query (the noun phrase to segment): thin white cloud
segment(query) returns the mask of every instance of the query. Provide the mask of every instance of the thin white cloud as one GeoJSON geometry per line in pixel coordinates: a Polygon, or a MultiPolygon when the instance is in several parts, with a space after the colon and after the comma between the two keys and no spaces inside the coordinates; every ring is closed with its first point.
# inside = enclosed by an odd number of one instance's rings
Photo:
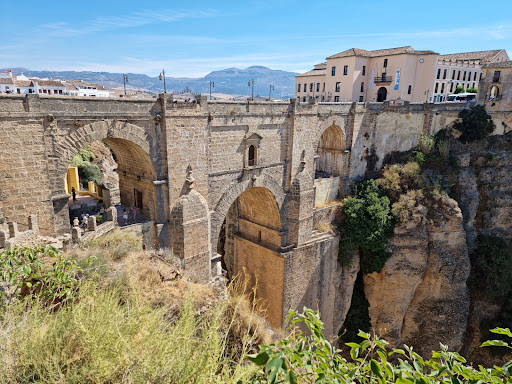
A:
{"type": "Polygon", "coordinates": [[[75,23],[59,22],[41,25],[46,31],[46,35],[57,37],[69,37],[113,30],[130,28],[152,24],[167,23],[188,19],[206,18],[218,16],[219,12],[215,10],[191,11],[179,11],[166,9],[166,10],[155,11],[145,10],[119,16],[100,17],[77,24],[75,23]]]}

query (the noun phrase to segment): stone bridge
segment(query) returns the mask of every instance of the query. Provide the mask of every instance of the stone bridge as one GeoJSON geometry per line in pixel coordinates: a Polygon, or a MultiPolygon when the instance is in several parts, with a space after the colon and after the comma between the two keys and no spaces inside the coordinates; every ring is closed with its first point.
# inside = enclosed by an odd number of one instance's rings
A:
{"type": "MultiPolygon", "coordinates": [[[[240,102],[217,102],[199,98],[193,103],[175,103],[170,95],[162,94],[155,100],[111,99],[5,95],[0,96],[0,216],[19,223],[21,229],[27,230],[26,216],[38,214],[41,234],[55,235],[69,232],[68,195],[65,190],[65,175],[72,158],[82,147],[99,140],[106,142],[114,152],[118,166],[121,203],[133,206],[136,192],[142,195],[144,213],[154,222],[153,234],[155,246],[171,248],[200,281],[207,282],[212,278],[212,267],[220,261],[230,277],[247,270],[251,287],[257,284],[257,294],[268,307],[267,318],[272,325],[281,327],[289,309],[307,306],[320,309],[328,332],[336,334],[348,309],[344,303],[351,294],[344,287],[352,286],[344,278],[344,270],[337,265],[338,237],[327,229],[335,214],[336,206],[314,198],[322,190],[328,196],[342,196],[368,169],[380,166],[386,154],[410,149],[416,145],[422,133],[433,133],[454,121],[465,104],[434,104],[342,103],[300,104],[293,99],[290,103],[240,102]],[[315,173],[324,177],[315,180],[315,173]]],[[[494,116],[500,130],[512,123],[497,111],[494,116]]]]}

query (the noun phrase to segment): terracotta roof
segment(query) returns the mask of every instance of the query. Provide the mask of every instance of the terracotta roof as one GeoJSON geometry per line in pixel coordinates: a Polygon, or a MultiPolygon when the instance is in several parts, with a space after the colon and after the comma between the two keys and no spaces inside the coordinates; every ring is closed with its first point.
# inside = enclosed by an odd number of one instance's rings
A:
{"type": "Polygon", "coordinates": [[[496,62],[491,62],[481,67],[483,68],[512,68],[512,60],[506,60],[508,61],[496,62]]]}
{"type": "Polygon", "coordinates": [[[14,85],[19,86],[27,87],[34,86],[33,82],[30,80],[15,80],[13,83],[14,85]]]}
{"type": "Polygon", "coordinates": [[[64,87],[64,86],[60,81],[52,80],[36,80],[39,86],[43,86],[60,87],[64,87]]]}
{"type": "Polygon", "coordinates": [[[77,89],[72,83],[66,82],[67,83],[63,83],[61,84],[65,86],[66,90],[71,90],[76,91],[77,89]]]}
{"type": "Polygon", "coordinates": [[[309,76],[316,76],[325,75],[326,71],[326,69],[316,69],[309,71],[302,74],[296,76],[296,77],[309,76]]]}
{"type": "Polygon", "coordinates": [[[0,84],[13,84],[13,82],[12,78],[0,78],[0,84]]]}
{"type": "Polygon", "coordinates": [[[69,80],[69,82],[77,86],[79,85],[84,86],[89,86],[96,87],[97,90],[106,90],[105,88],[98,84],[94,83],[88,83],[81,80],[69,80]]]}
{"type": "Polygon", "coordinates": [[[414,50],[411,46],[404,46],[406,47],[401,47],[369,51],[362,49],[356,48],[352,48],[334,55],[327,57],[327,59],[331,59],[345,57],[355,56],[370,57],[368,58],[376,57],[393,55],[402,54],[418,54],[416,55],[425,54],[437,54],[432,51],[418,51],[414,50]]]}
{"type": "Polygon", "coordinates": [[[485,63],[491,60],[504,49],[499,50],[480,51],[474,52],[470,52],[441,55],[439,56],[439,60],[451,60],[455,61],[460,60],[468,60],[475,61],[479,60],[485,63]]]}

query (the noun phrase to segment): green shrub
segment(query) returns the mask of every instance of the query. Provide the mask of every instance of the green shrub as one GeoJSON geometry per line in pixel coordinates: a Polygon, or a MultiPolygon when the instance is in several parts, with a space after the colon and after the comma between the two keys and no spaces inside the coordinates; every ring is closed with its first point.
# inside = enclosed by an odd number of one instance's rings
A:
{"type": "Polygon", "coordinates": [[[423,153],[419,151],[416,151],[414,157],[414,161],[420,166],[422,166],[423,165],[425,161],[425,157],[423,153]]]}
{"type": "Polygon", "coordinates": [[[476,105],[469,109],[465,109],[459,112],[458,117],[462,119],[454,124],[454,128],[461,132],[461,135],[458,139],[464,143],[469,142],[485,138],[495,130],[495,125],[490,115],[486,111],[484,106],[480,105],[476,105]]]}
{"type": "Polygon", "coordinates": [[[104,222],[104,216],[102,215],[98,215],[97,214],[96,219],[97,224],[100,224],[104,222]]]}
{"type": "Polygon", "coordinates": [[[512,251],[506,242],[501,238],[497,236],[488,236],[480,234],[476,240],[476,245],[475,249],[471,255],[471,261],[472,265],[470,279],[470,284],[489,298],[497,301],[502,304],[507,300],[511,300],[512,294],[512,281],[511,277],[512,265],[512,251]]]}
{"type": "MultiPolygon", "coordinates": [[[[348,242],[359,248],[361,256],[361,270],[365,273],[369,273],[380,270],[389,256],[385,249],[387,245],[389,237],[393,234],[394,224],[393,217],[391,214],[390,201],[381,188],[379,188],[375,180],[371,179],[360,183],[356,188],[354,192],[354,196],[347,199],[344,204],[344,216],[341,226],[341,230],[344,235],[340,248],[347,245],[343,243],[348,242]]],[[[343,256],[340,261],[347,263],[350,259],[343,256]]]]}
{"type": "MultiPolygon", "coordinates": [[[[309,330],[305,332],[294,332],[291,336],[281,339],[277,344],[261,345],[258,354],[249,355],[249,360],[261,368],[253,383],[336,383],[385,384],[389,383],[404,384],[440,384],[479,383],[500,384],[512,382],[512,360],[501,367],[485,368],[481,366],[474,368],[458,353],[448,351],[448,347],[441,344],[441,351],[433,351],[431,359],[425,360],[406,345],[401,349],[390,349],[385,346],[389,343],[376,336],[360,331],[359,335],[362,339],[360,343],[353,342],[345,344],[350,348],[350,358],[346,359],[339,349],[330,343],[323,334],[323,325],[316,311],[305,308],[302,314],[291,311],[287,319],[292,324],[302,323],[309,330]]],[[[501,346],[510,348],[509,344],[502,341],[488,341],[481,346],[501,346]]],[[[510,330],[498,328],[492,332],[512,337],[510,330]]]]}
{"type": "Polygon", "coordinates": [[[97,165],[93,164],[85,164],[78,167],[78,171],[80,180],[85,188],[86,186],[87,188],[87,183],[91,181],[95,182],[97,184],[101,184],[100,177],[101,171],[99,167],[97,165]]]}
{"type": "Polygon", "coordinates": [[[477,88],[473,87],[472,88],[468,88],[467,91],[469,93],[477,93],[478,89],[477,91],[477,88]]]}
{"type": "Polygon", "coordinates": [[[418,148],[424,155],[428,155],[431,152],[435,145],[435,141],[434,137],[431,137],[427,135],[421,135],[419,141],[418,148]]]}
{"type": "Polygon", "coordinates": [[[5,292],[0,291],[0,297],[4,296],[8,303],[17,297],[36,294],[43,298],[50,303],[72,297],[80,286],[78,275],[82,272],[75,259],[64,257],[55,247],[43,245],[34,248],[22,247],[10,247],[0,253],[0,283],[4,283],[8,288],[5,292]],[[45,259],[51,260],[51,266],[45,265],[45,259]]]}
{"type": "Polygon", "coordinates": [[[465,91],[465,90],[464,86],[460,85],[457,85],[455,90],[454,93],[455,94],[464,93],[465,91]]]}

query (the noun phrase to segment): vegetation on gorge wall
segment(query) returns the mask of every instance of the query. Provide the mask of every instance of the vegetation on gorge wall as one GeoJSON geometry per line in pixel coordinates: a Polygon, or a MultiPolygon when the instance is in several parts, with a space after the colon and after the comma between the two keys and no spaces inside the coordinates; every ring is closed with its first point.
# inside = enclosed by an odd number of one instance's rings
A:
{"type": "MultiPolygon", "coordinates": [[[[440,131],[435,137],[421,135],[417,148],[403,153],[394,153],[385,160],[383,168],[372,177],[358,184],[351,196],[345,199],[343,206],[343,220],[339,227],[340,236],[339,261],[342,266],[349,265],[357,251],[359,255],[362,274],[380,272],[390,255],[386,250],[388,240],[393,234],[395,223],[406,220],[415,207],[421,204],[428,207],[434,201],[447,199],[451,188],[443,174],[457,174],[459,170],[457,159],[450,152],[451,140],[454,140],[454,129],[440,131]]],[[[459,120],[453,126],[460,134],[459,141],[465,143],[485,138],[495,129],[494,123],[483,107],[478,105],[459,112],[459,120]]],[[[364,296],[364,289],[355,289],[351,307],[347,316],[344,329],[350,330],[346,335],[354,340],[354,332],[358,329],[369,331],[369,322],[366,322],[368,302],[364,296]],[[366,328],[354,328],[360,325],[366,323],[366,328]]]]}

